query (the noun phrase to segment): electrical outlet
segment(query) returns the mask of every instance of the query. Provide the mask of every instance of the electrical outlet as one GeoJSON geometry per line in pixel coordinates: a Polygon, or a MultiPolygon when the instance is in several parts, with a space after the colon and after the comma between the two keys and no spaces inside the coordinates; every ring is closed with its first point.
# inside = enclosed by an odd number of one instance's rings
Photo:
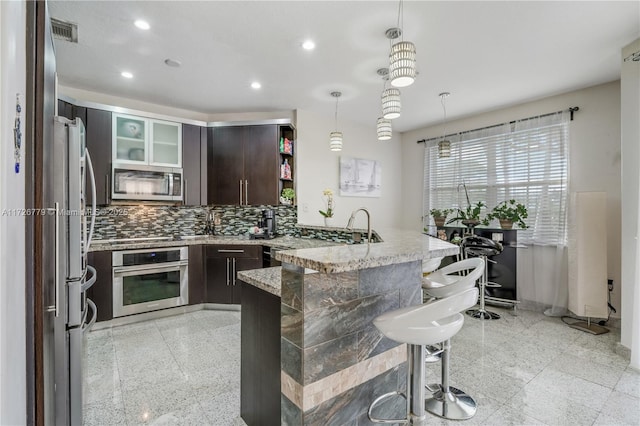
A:
{"type": "Polygon", "coordinates": [[[614,286],[614,282],[613,279],[608,279],[608,289],[610,292],[613,291],[614,286]]]}

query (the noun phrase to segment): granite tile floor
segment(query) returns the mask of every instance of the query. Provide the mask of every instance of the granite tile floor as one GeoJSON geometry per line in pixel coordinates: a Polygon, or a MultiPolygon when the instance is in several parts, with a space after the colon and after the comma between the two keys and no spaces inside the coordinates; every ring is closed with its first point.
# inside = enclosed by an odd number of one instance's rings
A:
{"type": "MultiPolygon", "coordinates": [[[[479,407],[475,417],[462,423],[428,416],[426,424],[539,425],[640,425],[640,373],[629,368],[626,360],[613,351],[619,336],[619,329],[597,337],[571,328],[556,319],[534,312],[519,309],[516,316],[512,311],[491,307],[504,316],[498,321],[481,321],[467,317],[463,329],[452,340],[451,383],[476,398],[479,407]]],[[[87,358],[87,399],[85,403],[85,425],[193,425],[236,426],[245,425],[240,416],[240,312],[203,310],[177,316],[91,332],[88,339],[87,358]]],[[[427,363],[427,382],[438,381],[441,366],[427,363]]]]}

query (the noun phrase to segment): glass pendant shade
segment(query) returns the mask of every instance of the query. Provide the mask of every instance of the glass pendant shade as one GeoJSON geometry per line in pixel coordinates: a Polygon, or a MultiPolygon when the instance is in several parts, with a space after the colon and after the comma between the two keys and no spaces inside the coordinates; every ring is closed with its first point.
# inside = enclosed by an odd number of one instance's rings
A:
{"type": "Polygon", "coordinates": [[[438,144],[438,154],[439,158],[449,158],[451,154],[451,145],[450,141],[446,140],[441,140],[438,144]]]}
{"type": "Polygon", "coordinates": [[[416,50],[415,46],[412,42],[404,41],[400,41],[392,46],[389,57],[390,61],[389,74],[389,79],[392,86],[397,87],[405,87],[413,84],[416,76],[416,50]]]}
{"type": "Polygon", "coordinates": [[[335,131],[330,133],[330,150],[333,151],[340,151],[342,150],[343,140],[342,132],[335,131]]]}
{"type": "Polygon", "coordinates": [[[377,120],[377,136],[378,140],[390,140],[392,136],[392,127],[391,120],[386,119],[383,117],[379,117],[377,120]]]}
{"type": "Polygon", "coordinates": [[[401,105],[400,94],[400,90],[395,88],[388,88],[383,91],[381,98],[383,118],[390,120],[400,117],[401,105]]]}

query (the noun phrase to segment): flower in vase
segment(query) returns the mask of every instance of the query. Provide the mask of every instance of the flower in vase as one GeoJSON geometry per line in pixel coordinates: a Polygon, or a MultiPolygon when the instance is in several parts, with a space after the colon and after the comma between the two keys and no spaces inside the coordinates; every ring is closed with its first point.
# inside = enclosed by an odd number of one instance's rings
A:
{"type": "Polygon", "coordinates": [[[330,189],[325,189],[323,192],[323,196],[326,206],[327,206],[325,211],[319,210],[319,212],[323,217],[327,218],[331,218],[334,214],[334,210],[333,191],[330,189]]]}

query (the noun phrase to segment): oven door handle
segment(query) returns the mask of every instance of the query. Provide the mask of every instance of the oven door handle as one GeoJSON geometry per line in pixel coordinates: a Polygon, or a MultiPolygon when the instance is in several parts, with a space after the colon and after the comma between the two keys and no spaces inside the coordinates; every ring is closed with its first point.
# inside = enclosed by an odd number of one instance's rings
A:
{"type": "Polygon", "coordinates": [[[176,270],[176,268],[180,268],[188,265],[188,261],[179,261],[181,262],[176,262],[161,264],[138,266],[117,267],[113,268],[113,274],[123,274],[131,272],[136,273],[136,272],[151,271],[163,272],[168,271],[176,270]]]}

